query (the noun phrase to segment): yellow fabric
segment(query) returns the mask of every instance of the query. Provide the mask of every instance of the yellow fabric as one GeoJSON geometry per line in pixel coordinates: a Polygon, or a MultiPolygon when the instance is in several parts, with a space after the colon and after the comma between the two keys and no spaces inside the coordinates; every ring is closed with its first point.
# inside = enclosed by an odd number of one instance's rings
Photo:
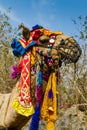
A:
{"type": "Polygon", "coordinates": [[[60,35],[64,33],[61,32],[52,32],[55,34],[60,35]]]}
{"type": "Polygon", "coordinates": [[[19,41],[24,48],[26,48],[26,44],[25,46],[24,42],[22,42],[19,38],[19,41]]]}
{"type": "Polygon", "coordinates": [[[55,73],[52,73],[49,78],[45,93],[43,103],[41,109],[41,118],[47,121],[47,130],[48,130],[49,126],[52,125],[53,126],[52,130],[54,130],[54,125],[53,125],[56,119],[56,77],[55,73]],[[51,88],[52,86],[53,98],[52,99],[48,98],[48,93],[51,88]]]}
{"type": "Polygon", "coordinates": [[[44,29],[43,33],[45,34],[43,35],[48,35],[48,36],[52,34],[53,33],[49,30],[44,29]]]}
{"type": "Polygon", "coordinates": [[[20,44],[21,44],[25,49],[27,45],[25,43],[27,42],[28,44],[32,41],[32,37],[30,35],[30,39],[27,41],[25,41],[23,38],[19,39],[20,44]]]}
{"type": "Polygon", "coordinates": [[[40,29],[41,33],[44,35],[48,35],[48,36],[52,34],[52,32],[50,30],[46,29],[40,29]]]}
{"type": "Polygon", "coordinates": [[[18,113],[27,117],[33,114],[34,112],[33,104],[30,108],[24,108],[20,103],[19,105],[18,98],[17,98],[13,101],[12,106],[17,112],[18,113]]]}
{"type": "Polygon", "coordinates": [[[32,48],[31,57],[31,66],[35,64],[36,54],[36,47],[34,47],[32,48]]]}
{"type": "MultiPolygon", "coordinates": [[[[35,60],[36,52],[36,47],[34,47],[32,48],[31,57],[31,66],[35,64],[35,60]]],[[[24,42],[22,40],[23,40],[25,39],[20,40],[22,39],[19,39],[19,41],[24,48],[26,48],[26,46],[24,42]]],[[[29,44],[32,40],[32,37],[30,37],[30,40],[29,38],[28,42],[29,44]]]]}
{"type": "Polygon", "coordinates": [[[47,121],[46,128],[46,130],[54,130],[55,128],[54,122],[55,123],[56,122],[51,121],[47,121]]]}
{"type": "Polygon", "coordinates": [[[57,31],[58,32],[53,32],[47,29],[41,29],[39,30],[43,33],[42,34],[50,36],[52,34],[60,35],[64,33],[57,31]]]}

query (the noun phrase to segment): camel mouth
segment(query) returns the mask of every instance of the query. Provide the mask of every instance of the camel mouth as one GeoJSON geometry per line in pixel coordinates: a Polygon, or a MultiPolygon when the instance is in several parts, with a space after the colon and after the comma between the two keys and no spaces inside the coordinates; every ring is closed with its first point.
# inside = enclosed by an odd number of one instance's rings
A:
{"type": "MultiPolygon", "coordinates": [[[[73,37],[69,37],[61,35],[60,37],[60,35],[58,36],[54,39],[54,43],[52,47],[52,56],[54,60],[56,56],[57,58],[58,56],[56,55],[60,55],[61,61],[65,63],[69,63],[67,64],[72,63],[76,63],[79,59],[79,58],[81,55],[82,51],[80,47],[80,46],[73,37]]],[[[50,40],[50,37],[45,35],[41,35],[43,36],[40,36],[39,41],[40,44],[39,45],[43,47],[47,48],[48,44],[50,40]]]]}
{"type": "Polygon", "coordinates": [[[79,58],[81,55],[82,51],[80,47],[80,46],[73,37],[70,37],[64,40],[64,39],[61,40],[59,45],[58,46],[59,53],[61,54],[61,58],[63,62],[68,63],[76,63],[79,59],[79,58]]]}

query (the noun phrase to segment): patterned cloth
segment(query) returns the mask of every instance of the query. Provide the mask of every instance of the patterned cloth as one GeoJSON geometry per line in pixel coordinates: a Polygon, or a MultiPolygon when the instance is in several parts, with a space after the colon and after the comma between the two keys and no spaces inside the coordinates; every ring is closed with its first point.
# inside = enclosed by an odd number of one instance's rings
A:
{"type": "MultiPolygon", "coordinates": [[[[27,50],[29,51],[25,53],[24,56],[22,56],[18,67],[20,72],[21,73],[20,78],[18,89],[18,93],[19,93],[17,98],[13,101],[12,105],[18,113],[25,116],[29,116],[33,114],[34,113],[34,109],[32,103],[30,88],[31,84],[30,72],[31,70],[31,59],[32,57],[32,62],[33,60],[32,64],[34,64],[34,60],[33,56],[31,57],[31,50],[27,50]]],[[[22,47],[26,49],[26,45],[27,47],[30,42],[31,44],[31,38],[30,41],[26,42],[22,39],[19,40],[19,41],[22,46],[22,47]]],[[[35,48],[34,46],[33,53],[35,53],[35,48]]]]}
{"type": "Polygon", "coordinates": [[[30,81],[31,83],[30,78],[30,63],[31,53],[29,52],[26,54],[25,54],[20,63],[19,66],[22,66],[21,74],[20,78],[19,89],[19,94],[18,99],[20,104],[25,107],[31,107],[32,103],[31,102],[30,87],[30,81]]]}

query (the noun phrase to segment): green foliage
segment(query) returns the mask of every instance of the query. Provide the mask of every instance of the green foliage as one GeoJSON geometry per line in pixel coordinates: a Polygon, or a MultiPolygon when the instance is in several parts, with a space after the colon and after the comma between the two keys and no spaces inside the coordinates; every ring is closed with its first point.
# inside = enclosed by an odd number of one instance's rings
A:
{"type": "Polygon", "coordinates": [[[7,92],[11,91],[14,85],[12,84],[15,84],[15,81],[12,80],[10,76],[11,72],[11,67],[12,65],[17,63],[17,59],[15,58],[14,57],[12,53],[12,50],[10,44],[12,42],[12,38],[15,37],[17,30],[18,29],[13,29],[9,21],[8,15],[7,17],[5,14],[1,14],[1,11],[0,13],[0,91],[3,92],[7,92]]]}
{"type": "Polygon", "coordinates": [[[76,31],[76,32],[73,37],[76,38],[76,39],[79,43],[82,50],[82,54],[79,60],[76,64],[76,68],[74,65],[75,64],[62,65],[61,69],[60,67],[61,76],[61,80],[60,85],[61,87],[58,88],[60,93],[59,98],[63,101],[61,102],[65,102],[71,104],[75,104],[76,102],[81,104],[82,103],[87,103],[86,100],[87,102],[87,16],[84,17],[80,16],[76,19],[72,20],[73,24],[75,25],[76,31]]]}
{"type": "Polygon", "coordinates": [[[76,84],[75,84],[78,88],[78,90],[76,90],[78,94],[78,103],[87,103],[86,101],[87,99],[87,16],[84,17],[80,16],[76,19],[72,20],[72,21],[76,28],[77,33],[74,35],[77,39],[78,40],[80,45],[82,49],[82,54],[76,66],[77,71],[76,72],[76,78],[75,76],[76,80],[76,84]]]}
{"type": "Polygon", "coordinates": [[[86,41],[87,37],[87,16],[84,17],[84,18],[81,16],[80,16],[76,19],[72,19],[73,24],[74,24],[77,31],[77,34],[75,34],[75,38],[76,36],[77,38],[83,40],[81,39],[85,39],[86,41]]]}

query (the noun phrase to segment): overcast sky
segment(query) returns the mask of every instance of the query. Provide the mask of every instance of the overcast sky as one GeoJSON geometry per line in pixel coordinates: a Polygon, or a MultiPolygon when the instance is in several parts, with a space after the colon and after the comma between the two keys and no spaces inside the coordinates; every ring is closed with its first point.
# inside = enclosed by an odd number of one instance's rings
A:
{"type": "Polygon", "coordinates": [[[72,22],[72,19],[76,19],[77,17],[81,15],[83,17],[87,15],[87,0],[0,0],[0,10],[3,14],[5,12],[10,17],[12,25],[17,27],[20,23],[23,23],[31,29],[33,25],[39,24],[54,31],[61,31],[66,34],[69,35],[73,34],[75,32],[75,28],[72,22]],[[7,12],[8,8],[10,8],[11,6],[11,10],[10,14],[8,13],[7,12]]]}

